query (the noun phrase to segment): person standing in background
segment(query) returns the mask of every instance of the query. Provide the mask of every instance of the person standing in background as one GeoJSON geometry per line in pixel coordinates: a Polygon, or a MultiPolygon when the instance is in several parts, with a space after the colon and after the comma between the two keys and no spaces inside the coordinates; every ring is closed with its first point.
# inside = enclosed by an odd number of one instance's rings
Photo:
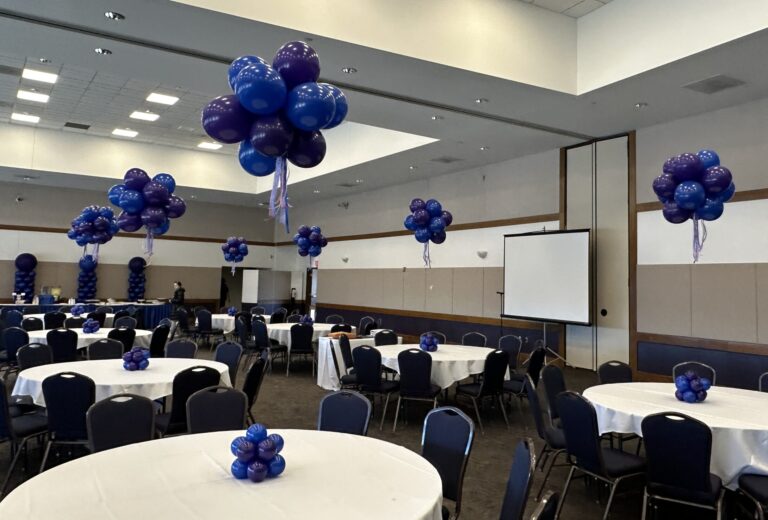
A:
{"type": "Polygon", "coordinates": [[[220,299],[219,306],[222,307],[226,305],[229,297],[229,288],[226,281],[223,276],[221,279],[220,292],[220,299]]]}
{"type": "Polygon", "coordinates": [[[184,305],[185,299],[185,290],[182,285],[182,281],[175,281],[173,285],[174,287],[174,295],[170,301],[173,305],[172,315],[177,318],[177,313],[178,309],[184,305]]]}

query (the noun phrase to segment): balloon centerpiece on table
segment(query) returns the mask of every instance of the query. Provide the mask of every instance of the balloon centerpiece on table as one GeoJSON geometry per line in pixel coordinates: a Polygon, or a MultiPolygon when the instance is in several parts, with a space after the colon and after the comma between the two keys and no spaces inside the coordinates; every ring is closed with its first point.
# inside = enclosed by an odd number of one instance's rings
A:
{"type": "Polygon", "coordinates": [[[238,310],[236,307],[232,306],[228,308],[227,311],[228,316],[234,317],[237,314],[238,310]]]}
{"type": "Polygon", "coordinates": [[[236,437],[230,444],[231,453],[236,457],[231,466],[231,474],[238,479],[249,479],[254,482],[261,482],[267,478],[273,478],[279,476],[285,469],[285,459],[279,454],[284,446],[284,438],[278,434],[269,434],[265,426],[259,423],[255,423],[248,428],[244,436],[236,437]]]}
{"type": "Polygon", "coordinates": [[[70,313],[73,317],[79,317],[86,312],[85,307],[84,305],[80,304],[76,304],[71,308],[70,313]]]}
{"type": "Polygon", "coordinates": [[[321,163],[326,153],[326,143],[321,130],[334,128],[344,120],[348,111],[346,97],[340,89],[327,83],[317,83],[320,73],[320,60],[314,49],[302,41],[293,41],[285,44],[278,50],[271,64],[259,57],[251,55],[241,56],[232,62],[228,71],[229,84],[234,94],[219,96],[208,103],[202,110],[201,121],[204,130],[213,139],[226,144],[240,143],[238,156],[241,167],[250,174],[261,177],[275,173],[269,208],[270,217],[277,217],[289,231],[287,190],[288,184],[287,161],[300,168],[312,168],[321,163]]]}
{"type": "Polygon", "coordinates": [[[230,236],[225,243],[220,246],[223,253],[225,261],[231,263],[231,273],[234,277],[236,270],[236,264],[242,262],[249,252],[246,240],[242,237],[238,237],[230,236]]]}
{"type": "Polygon", "coordinates": [[[438,337],[431,333],[425,333],[420,336],[420,340],[419,347],[423,350],[427,352],[437,352],[439,345],[438,337]]]}
{"type": "Polygon", "coordinates": [[[135,346],[129,351],[123,354],[122,358],[123,362],[123,368],[129,371],[144,370],[149,366],[150,350],[139,346],[135,346]]]}
{"type": "Polygon", "coordinates": [[[136,232],[144,226],[146,230],[146,236],[144,251],[147,256],[151,257],[153,253],[153,237],[165,234],[170,228],[170,219],[180,218],[186,212],[186,203],[181,197],[172,194],[177,186],[175,180],[170,174],[160,173],[151,178],[144,170],[137,168],[131,168],[125,173],[123,184],[118,184],[111,187],[108,192],[108,197],[111,203],[119,206],[122,210],[117,219],[119,229],[126,232],[136,232]]]}
{"type": "Polygon", "coordinates": [[[24,300],[25,303],[31,303],[34,295],[34,286],[36,274],[35,269],[37,265],[37,260],[35,256],[29,253],[22,253],[15,258],[15,264],[16,270],[14,284],[14,296],[17,296],[24,300]]]}
{"type": "Polygon", "coordinates": [[[423,199],[416,198],[411,201],[409,208],[412,213],[405,218],[404,227],[408,230],[414,232],[414,236],[417,241],[424,244],[424,248],[423,257],[426,267],[431,267],[431,261],[429,251],[429,243],[430,241],[436,244],[442,244],[446,239],[446,228],[451,225],[453,219],[452,215],[449,211],[443,210],[442,205],[436,199],[430,199],[425,202],[423,199]]]}
{"type": "Polygon", "coordinates": [[[312,325],[314,324],[314,320],[312,318],[310,314],[305,314],[300,317],[299,322],[299,323],[307,325],[312,325]]]}
{"type": "Polygon", "coordinates": [[[302,224],[298,229],[293,238],[293,242],[298,246],[298,254],[303,257],[309,256],[311,262],[311,257],[317,257],[322,253],[322,249],[327,246],[328,240],[322,233],[320,227],[316,226],[310,227],[302,224]]]}
{"type": "Polygon", "coordinates": [[[97,277],[96,270],[98,263],[95,257],[90,254],[87,254],[80,259],[78,263],[80,270],[78,277],[77,300],[83,301],[95,298],[97,290],[97,277]]]}
{"type": "Polygon", "coordinates": [[[662,174],[654,179],[652,187],[659,200],[663,203],[663,216],[669,223],[680,224],[689,219],[693,219],[693,261],[698,262],[707,234],[706,226],[703,221],[713,221],[718,219],[724,211],[724,204],[732,198],[735,192],[735,186],[729,169],[720,165],[720,157],[712,150],[702,150],[697,153],[685,153],[671,157],[664,162],[662,174]]]}
{"type": "Polygon", "coordinates": [[[82,329],[84,333],[89,334],[96,333],[100,329],[100,325],[98,321],[89,317],[82,325],[82,329]]]}
{"type": "Polygon", "coordinates": [[[710,379],[701,377],[694,371],[690,370],[675,378],[675,383],[676,389],[675,396],[678,400],[692,403],[703,402],[707,397],[707,392],[710,388],[712,383],[710,379]]]}
{"type": "Polygon", "coordinates": [[[136,301],[144,298],[145,293],[146,279],[145,271],[146,265],[146,260],[141,257],[133,257],[128,264],[129,271],[128,284],[128,297],[129,301],[136,301]]]}
{"type": "Polygon", "coordinates": [[[84,208],[78,216],[71,221],[71,227],[66,234],[68,238],[75,241],[77,245],[83,247],[83,257],[90,254],[98,262],[99,246],[107,243],[118,233],[119,227],[112,208],[104,206],[91,205],[84,208]],[[94,246],[89,254],[88,250],[88,245],[94,246]]]}

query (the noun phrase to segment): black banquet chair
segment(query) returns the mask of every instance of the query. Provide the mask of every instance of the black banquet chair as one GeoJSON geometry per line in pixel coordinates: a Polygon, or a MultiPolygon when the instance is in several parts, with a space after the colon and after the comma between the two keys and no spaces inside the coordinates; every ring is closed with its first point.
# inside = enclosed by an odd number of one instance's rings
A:
{"type": "Polygon", "coordinates": [[[264,379],[265,371],[268,360],[269,353],[265,350],[259,355],[247,370],[242,390],[246,395],[248,400],[247,407],[247,416],[250,423],[256,422],[251,411],[257,400],[259,392],[264,379]]]}
{"type": "Polygon", "coordinates": [[[262,315],[266,314],[266,309],[262,306],[252,306],[250,310],[251,314],[254,315],[262,315]]]}
{"type": "Polygon", "coordinates": [[[510,374],[515,374],[517,370],[518,359],[523,345],[521,336],[513,335],[505,335],[500,337],[498,343],[498,349],[502,350],[508,354],[509,358],[509,366],[510,374]]]}
{"type": "Polygon", "coordinates": [[[506,353],[500,350],[492,350],[486,357],[483,375],[480,381],[475,383],[460,384],[456,388],[456,397],[463,396],[471,399],[476,415],[481,432],[484,431],[479,409],[478,402],[486,398],[496,399],[501,410],[505,423],[508,429],[509,424],[503,399],[504,387],[504,378],[507,371],[508,363],[508,357],[506,353]]]}
{"type": "Polygon", "coordinates": [[[758,391],[763,392],[768,392],[768,372],[765,372],[759,376],[758,381],[758,391]]]}
{"type": "MultiPolygon", "coordinates": [[[[455,505],[452,518],[458,519],[461,511],[463,480],[474,439],[474,425],[471,419],[456,407],[441,407],[429,411],[425,419],[422,434],[422,456],[434,466],[441,478],[444,498],[454,501],[455,505]]],[[[449,511],[444,504],[442,514],[444,519],[451,517],[449,511]]]]}
{"type": "Polygon", "coordinates": [[[359,336],[369,336],[372,329],[376,326],[376,322],[374,318],[370,316],[365,316],[360,320],[357,332],[359,336]]]}
{"type": "Polygon", "coordinates": [[[210,342],[211,339],[215,340],[218,337],[224,338],[224,331],[218,328],[214,328],[212,324],[212,313],[206,309],[200,309],[195,314],[197,321],[197,336],[203,338],[206,342],[210,342]]]}
{"type": "Polygon", "coordinates": [[[484,334],[477,332],[470,332],[463,335],[461,340],[461,344],[465,346],[486,347],[487,343],[487,338],[484,334]]]}
{"type": "Polygon", "coordinates": [[[357,392],[346,390],[341,390],[327,394],[320,400],[317,430],[322,431],[338,432],[366,436],[372,411],[371,402],[364,396],[357,392]]]}
{"type": "Polygon", "coordinates": [[[60,328],[64,326],[64,322],[67,317],[65,312],[55,311],[44,313],[43,320],[45,329],[51,329],[60,328]]]}
{"type": "Polygon", "coordinates": [[[22,346],[17,352],[17,361],[19,371],[34,367],[53,363],[53,354],[50,346],[46,344],[36,343],[30,343],[22,346]]]}
{"type": "Polygon", "coordinates": [[[338,359],[331,343],[331,350],[334,360],[337,365],[340,384],[342,388],[358,388],[357,377],[354,372],[354,363],[351,346],[349,338],[346,334],[341,334],[338,339],[340,353],[345,368],[342,370],[340,366],[338,366],[338,359]]]}
{"type": "Polygon", "coordinates": [[[631,367],[627,364],[620,361],[613,360],[604,363],[599,366],[597,372],[600,385],[601,384],[629,383],[633,381],[633,376],[631,367]]]}
{"type": "Polygon", "coordinates": [[[330,331],[331,333],[340,332],[351,333],[352,331],[352,326],[348,324],[342,323],[338,323],[340,324],[335,324],[331,327],[330,331]]]}
{"type": "Polygon", "coordinates": [[[236,379],[239,366],[243,351],[243,347],[239,344],[234,342],[224,342],[217,345],[214,354],[214,361],[220,362],[226,364],[229,368],[230,385],[235,386],[236,379]]]}
{"type": "Polygon", "coordinates": [[[94,453],[131,444],[152,440],[154,436],[154,425],[155,409],[152,401],[145,397],[129,393],[115,394],[94,404],[87,410],[86,419],[90,452],[94,453]]]}
{"type": "Polygon", "coordinates": [[[21,327],[21,324],[24,318],[23,314],[19,311],[14,309],[6,312],[4,316],[4,323],[6,327],[21,327]]]}
{"type": "Polygon", "coordinates": [[[562,429],[551,425],[547,426],[544,421],[538,394],[530,376],[526,375],[525,389],[529,404],[530,411],[533,416],[538,436],[544,442],[538,458],[543,472],[545,468],[550,456],[552,457],[549,465],[545,472],[543,479],[536,497],[538,499],[545,487],[551,472],[556,463],[559,456],[565,453],[566,446],[564,432],[562,429]]]}
{"type": "Polygon", "coordinates": [[[151,357],[156,358],[160,358],[164,357],[166,343],[170,334],[171,325],[166,324],[160,324],[154,328],[151,336],[150,345],[150,349],[149,347],[151,357]]]}
{"type": "MultiPolygon", "coordinates": [[[[105,313],[100,312],[96,312],[92,312],[87,314],[86,319],[91,319],[97,321],[100,327],[105,327],[106,317],[107,317],[105,313]]],[[[74,317],[72,317],[72,324],[75,325],[80,324],[77,326],[71,326],[66,328],[81,328],[84,321],[81,322],[82,318],[77,317],[76,322],[74,317]]]]}
{"type": "Polygon", "coordinates": [[[243,429],[245,425],[248,399],[245,393],[240,390],[229,387],[214,386],[195,391],[186,401],[187,431],[191,434],[243,429]]]}
{"type": "Polygon", "coordinates": [[[699,377],[708,378],[713,386],[716,384],[716,372],[714,368],[704,363],[693,361],[685,361],[677,364],[673,366],[672,372],[673,382],[677,376],[685,374],[685,372],[691,370],[697,373],[699,377]]]}
{"type": "Polygon", "coordinates": [[[29,336],[26,330],[19,327],[8,327],[2,331],[3,339],[3,344],[5,347],[4,356],[2,357],[2,361],[7,364],[7,369],[12,369],[17,363],[17,354],[19,349],[23,346],[29,343],[29,336]]]}
{"type": "Polygon", "coordinates": [[[92,343],[87,346],[87,355],[89,360],[98,360],[121,359],[123,354],[123,344],[115,339],[102,339],[92,343]]]}
{"type": "Polygon", "coordinates": [[[331,314],[326,317],[325,322],[328,324],[340,324],[344,323],[344,319],[343,316],[336,314],[331,314]]]}
{"type": "Polygon", "coordinates": [[[40,318],[34,317],[27,317],[22,320],[21,324],[21,328],[28,332],[33,331],[44,330],[44,322],[40,318]]]}
{"type": "Polygon", "coordinates": [[[197,351],[197,345],[193,341],[185,339],[177,339],[167,343],[165,347],[165,358],[181,358],[190,359],[195,358],[197,351]]]}
{"type": "Polygon", "coordinates": [[[358,387],[358,391],[364,395],[380,395],[385,398],[380,426],[382,430],[389,401],[392,393],[398,391],[399,387],[399,381],[389,381],[382,378],[383,369],[381,361],[381,353],[373,347],[364,345],[355,348],[353,353],[355,374],[358,387]]]}
{"type": "Polygon", "coordinates": [[[286,311],[278,309],[270,315],[270,324],[286,323],[286,311]]]}
{"type": "MultiPolygon", "coordinates": [[[[64,324],[65,329],[78,329],[82,328],[87,318],[80,317],[76,317],[72,316],[74,317],[69,317],[65,319],[64,324]]],[[[101,323],[100,326],[101,328],[101,323]]]]}
{"type": "Polygon", "coordinates": [[[76,361],[77,357],[77,353],[78,335],[75,331],[66,329],[55,329],[50,331],[46,335],[46,342],[51,348],[53,355],[53,362],[56,363],[76,361]]]}
{"type": "Polygon", "coordinates": [[[548,412],[551,424],[556,426],[560,422],[556,399],[559,394],[567,390],[563,372],[557,365],[546,365],[541,371],[541,380],[544,386],[545,395],[547,399],[548,408],[548,412]]]}
{"type": "Polygon", "coordinates": [[[118,328],[125,327],[123,328],[136,329],[137,327],[137,319],[131,316],[123,316],[113,321],[113,327],[118,328]]]}
{"type": "Polygon", "coordinates": [[[536,461],[534,453],[535,448],[532,439],[526,438],[517,443],[508,479],[500,517],[500,520],[523,520],[526,505],[532,484],[536,461]]]}
{"type": "Polygon", "coordinates": [[[738,481],[740,493],[748,498],[753,504],[755,509],[755,513],[754,517],[763,520],[765,519],[765,512],[768,507],[768,476],[755,474],[744,473],[740,475],[738,481]]]}
{"type": "Polygon", "coordinates": [[[314,330],[312,325],[297,323],[290,328],[291,346],[287,353],[286,376],[290,375],[290,369],[291,359],[295,356],[300,356],[309,357],[312,365],[312,375],[314,376],[315,353],[312,341],[314,330]]]}
{"type": "Polygon", "coordinates": [[[110,330],[107,336],[108,338],[118,340],[123,344],[125,353],[131,350],[133,346],[135,340],[136,332],[134,328],[118,327],[120,328],[114,328],[110,330]]]}
{"type": "Polygon", "coordinates": [[[219,384],[220,375],[217,369],[204,366],[194,366],[179,372],[174,378],[172,386],[172,400],[171,411],[157,415],[155,421],[156,430],[163,436],[175,434],[187,432],[187,412],[186,403],[190,396],[199,390],[210,387],[215,387],[219,384]]]}
{"type": "Polygon", "coordinates": [[[559,502],[559,495],[555,492],[550,490],[545,494],[532,514],[529,520],[555,520],[559,502]]]}
{"type": "Polygon", "coordinates": [[[375,334],[374,338],[374,342],[375,346],[379,346],[394,345],[398,344],[399,339],[397,335],[394,331],[390,330],[381,330],[375,334]]]}
{"type": "Polygon", "coordinates": [[[287,315],[286,322],[289,323],[297,323],[301,322],[301,320],[302,316],[298,314],[292,314],[288,316],[287,315]]]}
{"type": "Polygon", "coordinates": [[[441,391],[440,387],[431,382],[432,358],[430,354],[417,348],[403,350],[398,355],[398,363],[400,375],[400,384],[393,427],[393,434],[396,430],[400,409],[403,400],[425,401],[432,404],[432,408],[437,408],[437,397],[441,391]]]}
{"type": "Polygon", "coordinates": [[[437,331],[427,331],[422,334],[422,335],[427,334],[431,334],[436,337],[437,337],[440,345],[447,343],[447,337],[444,333],[437,331]]]}

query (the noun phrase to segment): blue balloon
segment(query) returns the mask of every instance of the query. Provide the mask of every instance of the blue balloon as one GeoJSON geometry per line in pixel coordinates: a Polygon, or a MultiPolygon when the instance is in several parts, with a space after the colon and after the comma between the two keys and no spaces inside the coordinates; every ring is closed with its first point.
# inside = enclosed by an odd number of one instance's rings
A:
{"type": "Polygon", "coordinates": [[[297,246],[301,249],[308,249],[311,245],[310,241],[308,237],[300,236],[296,243],[297,246]]]}
{"type": "Polygon", "coordinates": [[[735,192],[735,185],[732,181],[727,189],[719,193],[716,197],[719,201],[724,203],[729,201],[733,196],[735,192]]]}
{"type": "Polygon", "coordinates": [[[409,214],[406,218],[404,222],[404,227],[409,230],[414,231],[417,227],[412,214],[409,214]]]}
{"type": "Polygon", "coordinates": [[[319,84],[330,90],[335,102],[335,112],[330,122],[322,128],[327,129],[333,128],[339,125],[345,118],[348,112],[348,105],[345,94],[337,87],[333,85],[325,83],[319,84]]]}
{"type": "Polygon", "coordinates": [[[175,179],[170,174],[166,173],[159,173],[152,178],[152,180],[160,184],[166,188],[171,195],[174,192],[176,185],[175,179]]]}
{"type": "Polygon", "coordinates": [[[247,470],[248,464],[244,463],[237,459],[235,459],[231,466],[231,472],[233,476],[237,479],[247,479],[247,470]]]}
{"type": "Polygon", "coordinates": [[[237,263],[242,262],[244,258],[243,255],[239,254],[236,254],[234,257],[234,261],[237,263]]]}
{"type": "Polygon", "coordinates": [[[706,199],[706,194],[702,185],[696,181],[684,181],[679,184],[675,190],[675,202],[679,208],[690,210],[694,210],[703,205],[706,199]]]}
{"type": "Polygon", "coordinates": [[[690,403],[695,403],[696,401],[696,395],[694,392],[690,391],[687,391],[683,392],[683,398],[685,402],[690,403]]]}
{"type": "Polygon", "coordinates": [[[249,254],[248,253],[248,248],[246,244],[245,243],[241,243],[238,248],[240,254],[245,255],[249,254]]]}
{"type": "Polygon", "coordinates": [[[131,214],[140,213],[144,208],[144,200],[143,195],[141,192],[134,190],[124,190],[120,197],[118,205],[126,212],[131,214]]]}
{"type": "Polygon", "coordinates": [[[685,391],[690,389],[690,384],[688,378],[683,375],[681,375],[676,377],[675,382],[676,388],[681,391],[685,391]]]}
{"type": "Polygon", "coordinates": [[[431,217],[440,217],[442,214],[442,206],[437,200],[433,199],[429,199],[425,204],[425,208],[431,217]]]}
{"type": "Polygon", "coordinates": [[[298,244],[298,241],[301,237],[301,235],[297,233],[297,234],[294,235],[293,240],[294,244],[298,244]]]}
{"type": "Polygon", "coordinates": [[[166,219],[166,221],[160,226],[151,228],[151,230],[152,234],[156,236],[160,236],[164,234],[169,230],[170,226],[170,221],[166,219]]]}
{"type": "Polygon", "coordinates": [[[227,262],[232,262],[234,261],[234,257],[233,255],[229,253],[225,253],[224,256],[224,260],[227,262]]]}
{"type": "Polygon", "coordinates": [[[75,240],[78,236],[77,232],[73,229],[71,229],[67,231],[67,235],[69,239],[75,240]]]}
{"type": "Polygon", "coordinates": [[[250,65],[259,64],[267,64],[267,62],[258,56],[250,55],[246,55],[237,58],[231,63],[228,72],[228,80],[230,87],[234,92],[235,88],[235,80],[242,69],[250,65]]]}
{"type": "Polygon", "coordinates": [[[330,123],[333,118],[335,110],[335,103],[332,91],[316,83],[304,83],[294,88],[288,95],[285,109],[287,117],[295,127],[305,131],[315,131],[321,129],[330,123]]]}
{"type": "Polygon", "coordinates": [[[280,74],[267,64],[263,63],[256,63],[244,67],[237,75],[233,89],[243,107],[250,112],[259,115],[272,114],[282,107],[285,102],[287,94],[287,88],[280,74]]]}
{"type": "Polygon", "coordinates": [[[269,175],[275,171],[276,161],[275,157],[268,157],[260,153],[256,150],[248,139],[240,142],[238,157],[242,168],[250,174],[260,177],[269,175]]]}
{"type": "Polygon", "coordinates": [[[108,192],[108,198],[110,202],[114,205],[119,205],[120,196],[126,189],[123,184],[116,184],[111,187],[108,192]]]}
{"type": "Polygon", "coordinates": [[[723,203],[716,199],[706,199],[704,204],[702,206],[695,210],[695,215],[700,219],[707,221],[713,221],[718,219],[722,214],[724,210],[723,203]]]}
{"type": "Polygon", "coordinates": [[[322,251],[322,247],[318,244],[314,244],[316,245],[311,245],[308,250],[310,256],[316,257],[320,255],[322,251]]]}
{"type": "Polygon", "coordinates": [[[425,243],[429,241],[431,237],[431,233],[428,228],[422,227],[415,230],[415,236],[416,240],[420,243],[425,243]]]}
{"type": "Polygon", "coordinates": [[[696,154],[701,162],[703,170],[713,166],[718,166],[720,163],[720,159],[717,153],[713,150],[703,149],[696,154]]]}
{"type": "Polygon", "coordinates": [[[712,383],[710,379],[708,378],[702,378],[701,377],[700,382],[704,391],[708,391],[711,387],[712,383]]]}
{"type": "Polygon", "coordinates": [[[305,257],[309,255],[309,251],[308,248],[299,248],[298,250],[298,254],[303,257],[305,257]]]}
{"type": "Polygon", "coordinates": [[[270,479],[278,476],[285,471],[286,464],[285,459],[280,455],[275,455],[273,459],[268,463],[268,471],[267,475],[270,479]]]}
{"type": "Polygon", "coordinates": [[[99,215],[97,206],[88,206],[82,210],[80,217],[83,222],[93,222],[99,215]]]}
{"type": "Polygon", "coordinates": [[[442,231],[445,229],[445,224],[440,216],[435,216],[430,220],[429,227],[430,231],[434,233],[442,231]]]}

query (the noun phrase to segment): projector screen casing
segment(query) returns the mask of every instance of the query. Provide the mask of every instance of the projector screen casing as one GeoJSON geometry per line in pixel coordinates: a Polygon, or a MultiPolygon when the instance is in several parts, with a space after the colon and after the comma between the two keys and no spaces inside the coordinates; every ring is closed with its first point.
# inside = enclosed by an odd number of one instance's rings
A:
{"type": "Polygon", "coordinates": [[[592,324],[592,266],[590,233],[589,229],[538,232],[504,235],[504,294],[502,316],[506,317],[554,323],[562,323],[588,326],[592,324]]]}

